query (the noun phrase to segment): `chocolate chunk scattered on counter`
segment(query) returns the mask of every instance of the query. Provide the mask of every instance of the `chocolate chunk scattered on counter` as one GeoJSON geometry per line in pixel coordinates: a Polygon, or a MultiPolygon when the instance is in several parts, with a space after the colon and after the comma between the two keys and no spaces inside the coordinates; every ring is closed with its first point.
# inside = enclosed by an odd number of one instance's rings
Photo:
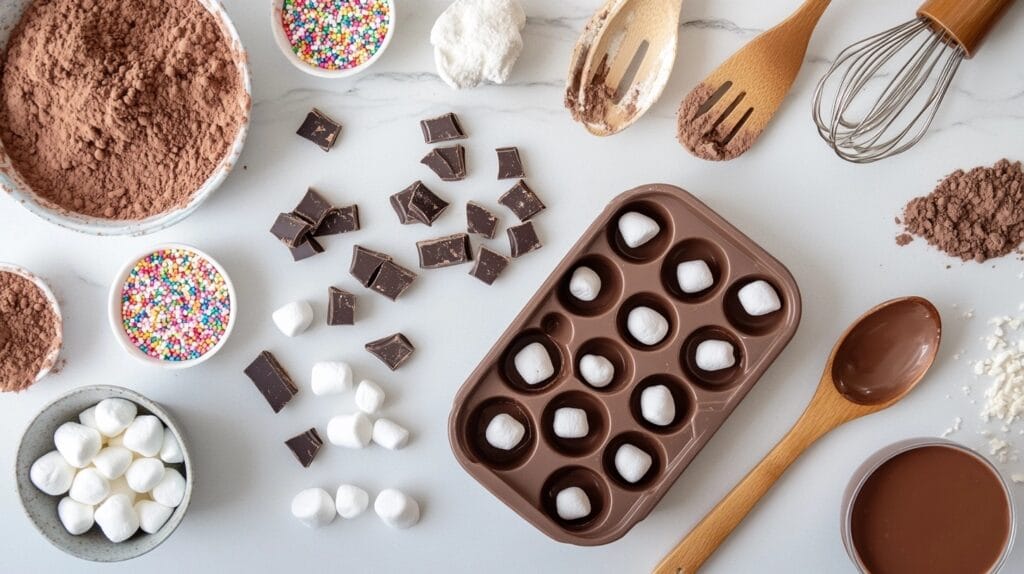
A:
{"type": "Polygon", "coordinates": [[[308,468],[314,460],[323,444],[323,440],[315,428],[311,428],[303,433],[289,439],[285,443],[295,456],[298,461],[303,467],[308,468]]]}
{"type": "Polygon", "coordinates": [[[408,211],[409,200],[418,185],[422,185],[420,182],[416,182],[407,188],[395,194],[391,195],[389,199],[391,204],[399,219],[399,222],[404,225],[416,223],[418,221],[410,215],[408,211]]]}
{"type": "Polygon", "coordinates": [[[288,246],[293,248],[299,245],[308,234],[312,228],[310,224],[299,217],[289,213],[280,213],[270,230],[271,233],[288,246]]]}
{"type": "Polygon", "coordinates": [[[358,208],[357,204],[344,207],[331,209],[323,220],[313,233],[314,236],[320,236],[335,235],[359,230],[361,228],[358,208]]]}
{"type": "Polygon", "coordinates": [[[431,144],[441,142],[462,139],[466,138],[465,132],[462,129],[457,117],[454,113],[449,113],[435,118],[423,120],[420,123],[425,143],[431,144]]]}
{"type": "Polygon", "coordinates": [[[543,211],[546,207],[536,194],[529,188],[525,181],[519,180],[515,185],[499,198],[499,203],[509,209],[522,221],[528,221],[539,212],[543,211]]]}
{"type": "Polygon", "coordinates": [[[315,108],[308,113],[303,123],[297,131],[297,134],[308,140],[313,142],[326,152],[330,151],[340,134],[342,127],[340,124],[332,120],[319,110],[315,108]]]}
{"type": "Polygon", "coordinates": [[[311,224],[314,228],[318,228],[333,208],[331,203],[314,189],[310,188],[296,207],[292,213],[311,224]]]}
{"type": "Polygon", "coordinates": [[[467,231],[472,234],[477,234],[489,239],[493,239],[496,234],[499,221],[497,217],[491,212],[481,205],[473,201],[469,201],[466,208],[467,218],[467,231]]]}
{"type": "Polygon", "coordinates": [[[449,203],[442,199],[420,182],[416,182],[418,183],[413,190],[408,202],[407,209],[408,214],[416,220],[428,226],[432,225],[448,207],[449,203]]]}
{"type": "Polygon", "coordinates": [[[498,160],[498,172],[497,179],[512,179],[525,177],[524,171],[518,149],[517,147],[504,147],[495,149],[498,160]]]}
{"type": "Polygon", "coordinates": [[[395,263],[391,260],[387,260],[382,263],[368,288],[379,293],[392,300],[396,300],[411,286],[418,276],[416,273],[401,266],[395,263]]]}
{"type": "Polygon", "coordinates": [[[356,296],[350,292],[331,286],[329,289],[329,296],[327,318],[327,324],[332,326],[347,325],[354,325],[354,319],[356,296]]]}
{"type": "Polygon", "coordinates": [[[375,341],[370,342],[365,345],[366,350],[383,362],[390,370],[395,371],[410,358],[416,348],[411,343],[401,332],[375,341]]]}
{"type": "Polygon", "coordinates": [[[350,274],[358,280],[364,287],[368,287],[372,284],[384,262],[391,261],[391,256],[355,245],[353,248],[353,256],[350,268],[350,274]]]}
{"type": "Polygon", "coordinates": [[[324,248],[320,243],[316,241],[312,235],[306,234],[300,241],[298,245],[289,248],[294,261],[298,262],[324,252],[324,248]]]}
{"type": "Polygon", "coordinates": [[[527,222],[520,225],[509,227],[507,233],[510,242],[511,254],[514,259],[541,248],[542,244],[537,234],[532,222],[527,222]]]}
{"type": "Polygon", "coordinates": [[[467,173],[465,159],[465,148],[461,145],[452,146],[434,149],[421,159],[421,162],[432,170],[444,181],[458,181],[464,179],[467,173]]]}
{"type": "Polygon", "coordinates": [[[475,264],[469,274],[488,285],[492,285],[509,264],[508,258],[490,249],[482,245],[478,251],[475,264]]]}
{"type": "Polygon", "coordinates": [[[297,394],[299,390],[285,370],[281,366],[274,356],[268,351],[263,351],[244,371],[276,413],[281,411],[284,406],[297,394]]]}
{"type": "Polygon", "coordinates": [[[472,260],[471,246],[468,234],[461,233],[430,240],[426,240],[417,242],[417,247],[419,254],[419,264],[422,269],[433,269],[447,267],[462,264],[472,260]]]}

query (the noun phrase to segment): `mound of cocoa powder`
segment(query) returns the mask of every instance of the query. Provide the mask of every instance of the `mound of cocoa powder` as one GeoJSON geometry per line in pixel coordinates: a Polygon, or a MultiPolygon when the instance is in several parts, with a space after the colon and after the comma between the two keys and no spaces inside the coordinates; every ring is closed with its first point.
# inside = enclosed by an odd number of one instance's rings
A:
{"type": "Polygon", "coordinates": [[[196,0],[34,0],[12,33],[0,75],[0,138],[17,171],[40,197],[69,211],[106,219],[131,220],[146,218],[186,204],[227,153],[247,114],[248,102],[234,58],[236,54],[216,19],[196,0]]]}
{"type": "Polygon", "coordinates": [[[0,272],[0,392],[23,391],[33,384],[49,355],[60,342],[58,319],[42,291],[31,281],[17,274],[9,272],[0,272]]]}

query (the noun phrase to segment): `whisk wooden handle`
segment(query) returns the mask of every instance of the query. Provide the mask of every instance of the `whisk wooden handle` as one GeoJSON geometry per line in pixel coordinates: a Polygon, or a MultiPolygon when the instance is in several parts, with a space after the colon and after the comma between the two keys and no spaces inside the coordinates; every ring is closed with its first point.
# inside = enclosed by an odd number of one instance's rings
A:
{"type": "Polygon", "coordinates": [[[973,56],[983,39],[1014,0],[928,0],[918,9],[918,15],[926,18],[953,37],[964,49],[968,58],[973,56]]]}

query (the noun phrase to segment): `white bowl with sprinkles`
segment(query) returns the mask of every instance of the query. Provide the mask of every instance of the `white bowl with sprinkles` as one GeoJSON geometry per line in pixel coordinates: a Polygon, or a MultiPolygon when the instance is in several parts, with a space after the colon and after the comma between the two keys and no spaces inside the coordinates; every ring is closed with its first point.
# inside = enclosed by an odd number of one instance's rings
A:
{"type": "Polygon", "coordinates": [[[216,260],[197,248],[182,244],[166,244],[149,249],[130,259],[116,276],[109,293],[109,321],[116,340],[132,356],[146,363],[170,369],[182,369],[200,364],[218,352],[231,334],[237,314],[236,295],[228,274],[216,260]]]}

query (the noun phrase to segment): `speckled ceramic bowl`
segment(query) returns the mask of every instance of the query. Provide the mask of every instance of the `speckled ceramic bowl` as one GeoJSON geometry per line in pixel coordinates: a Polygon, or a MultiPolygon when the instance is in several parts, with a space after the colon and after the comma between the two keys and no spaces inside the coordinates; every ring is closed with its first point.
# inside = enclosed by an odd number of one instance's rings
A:
{"type": "Polygon", "coordinates": [[[113,386],[89,386],[73,390],[46,406],[29,425],[23,436],[16,456],[15,481],[19,496],[26,514],[38,531],[52,544],[66,553],[81,559],[99,562],[114,562],[132,559],[147,553],[163,543],[176,529],[183,519],[190,502],[194,481],[194,472],[187,441],[180,428],[166,411],[154,402],[131,390],[113,386]],[[78,420],[79,413],[106,398],[121,398],[134,402],[138,407],[139,414],[151,414],[158,417],[176,436],[183,452],[184,462],[175,466],[186,478],[186,490],[182,502],[161,529],[152,535],[140,531],[129,540],[119,543],[111,543],[96,526],[81,536],[70,535],[64,528],[57,515],[57,506],[61,498],[47,495],[38,490],[29,479],[30,467],[38,458],[54,449],[53,436],[57,428],[65,422],[78,420]]]}
{"type": "Polygon", "coordinates": [[[56,317],[57,342],[45,359],[35,379],[36,383],[49,374],[56,364],[63,345],[63,321],[60,306],[54,294],[46,282],[30,271],[18,265],[0,262],[0,272],[10,272],[25,278],[35,284],[42,292],[56,317]]]}

